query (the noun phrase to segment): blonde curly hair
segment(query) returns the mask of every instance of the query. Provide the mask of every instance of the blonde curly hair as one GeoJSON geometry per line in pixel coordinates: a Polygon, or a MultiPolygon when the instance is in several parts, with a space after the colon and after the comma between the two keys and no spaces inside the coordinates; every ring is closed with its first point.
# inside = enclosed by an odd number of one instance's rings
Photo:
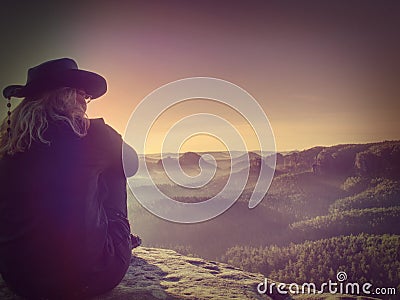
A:
{"type": "Polygon", "coordinates": [[[72,88],[66,87],[44,93],[39,97],[26,97],[12,112],[10,117],[11,125],[10,123],[11,132],[7,132],[8,125],[7,118],[2,123],[0,130],[0,157],[6,155],[13,155],[18,152],[23,152],[29,149],[34,141],[50,144],[50,142],[45,139],[43,135],[47,128],[49,120],[67,122],[77,136],[82,137],[86,135],[90,124],[86,114],[86,102],[79,99],[77,90],[72,88]]]}

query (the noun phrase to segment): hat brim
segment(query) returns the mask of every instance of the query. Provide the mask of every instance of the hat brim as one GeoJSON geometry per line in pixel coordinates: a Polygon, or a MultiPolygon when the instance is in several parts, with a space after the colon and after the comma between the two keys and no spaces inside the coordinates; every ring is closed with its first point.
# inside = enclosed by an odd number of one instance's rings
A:
{"type": "Polygon", "coordinates": [[[10,85],[3,89],[3,95],[6,99],[10,99],[11,97],[15,97],[20,98],[24,97],[23,94],[23,90],[25,86],[19,85],[10,85]]]}
{"type": "Polygon", "coordinates": [[[67,87],[84,90],[93,99],[98,98],[107,92],[107,84],[105,79],[101,76],[95,73],[89,71],[76,69],[71,69],[60,72],[55,76],[40,79],[29,82],[27,85],[12,85],[8,86],[2,91],[5,98],[15,97],[20,98],[37,96],[44,92],[63,87],[67,87]]]}

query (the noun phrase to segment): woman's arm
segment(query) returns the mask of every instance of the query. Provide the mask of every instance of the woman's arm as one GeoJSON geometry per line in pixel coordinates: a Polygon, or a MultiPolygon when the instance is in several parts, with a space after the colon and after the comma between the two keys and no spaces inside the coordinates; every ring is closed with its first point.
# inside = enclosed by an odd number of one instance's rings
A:
{"type": "Polygon", "coordinates": [[[123,164],[125,175],[126,177],[130,177],[134,175],[137,172],[138,168],[139,161],[138,160],[138,156],[136,152],[131,146],[124,142],[123,142],[122,148],[123,147],[122,153],[123,152],[122,160],[123,158],[123,164]]]}

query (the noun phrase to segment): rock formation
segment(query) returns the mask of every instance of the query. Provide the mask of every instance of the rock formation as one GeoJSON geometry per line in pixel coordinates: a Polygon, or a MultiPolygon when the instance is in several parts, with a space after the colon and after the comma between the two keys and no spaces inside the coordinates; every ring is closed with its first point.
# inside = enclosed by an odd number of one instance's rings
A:
{"type": "MultiPolygon", "coordinates": [[[[264,281],[264,275],[246,272],[226,264],[182,255],[172,250],[140,247],[133,250],[133,256],[127,274],[119,285],[111,291],[92,300],[147,299],[169,299],[173,300],[180,299],[293,299],[289,296],[276,294],[271,297],[257,292],[257,285],[264,281]]],[[[0,300],[22,300],[5,287],[4,281],[0,280],[0,300]]],[[[319,295],[315,298],[311,295],[305,298],[304,294],[300,299],[343,299],[330,295],[319,295]]],[[[346,297],[345,299],[368,299],[366,298],[346,297]]]]}

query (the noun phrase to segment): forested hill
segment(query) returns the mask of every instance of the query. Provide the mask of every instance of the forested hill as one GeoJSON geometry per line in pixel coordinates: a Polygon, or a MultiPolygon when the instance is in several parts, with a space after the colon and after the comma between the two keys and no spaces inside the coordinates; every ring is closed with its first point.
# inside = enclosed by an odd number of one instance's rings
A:
{"type": "MultiPolygon", "coordinates": [[[[381,143],[337,145],[330,147],[316,147],[306,150],[277,155],[277,171],[268,192],[261,203],[254,209],[247,209],[248,199],[254,185],[251,181],[257,178],[257,168],[262,163],[271,164],[271,157],[249,153],[252,171],[244,193],[232,207],[217,218],[198,224],[178,224],[165,221],[150,214],[130,194],[130,214],[134,230],[142,236],[145,245],[175,249],[180,252],[215,260],[222,260],[252,271],[257,271],[281,281],[292,280],[299,283],[306,279],[324,280],[339,271],[347,271],[364,282],[388,283],[395,287],[400,288],[400,175],[400,141],[386,141],[381,143]]],[[[225,154],[217,156],[218,171],[208,187],[202,190],[183,191],[169,184],[162,184],[161,189],[166,191],[178,201],[189,202],[201,202],[216,192],[215,188],[223,186],[219,181],[225,178],[229,168],[225,154]]],[[[185,167],[192,167],[187,159],[185,167]]],[[[241,164],[240,157],[234,163],[241,164]]]]}
{"type": "Polygon", "coordinates": [[[380,299],[399,299],[400,285],[400,142],[393,141],[372,144],[352,145],[339,145],[332,147],[318,147],[285,155],[278,155],[278,169],[286,174],[275,178],[264,204],[274,208],[286,216],[286,220],[291,219],[288,229],[280,241],[286,240],[289,244],[263,246],[247,245],[238,245],[227,250],[222,257],[223,260],[244,269],[261,272],[267,276],[286,282],[295,282],[299,283],[310,282],[321,283],[334,278],[337,272],[344,271],[353,282],[369,282],[377,286],[391,287],[396,289],[396,295],[380,295],[380,299]]]}
{"type": "Polygon", "coordinates": [[[370,176],[383,176],[400,177],[400,141],[385,141],[385,142],[362,144],[345,144],[328,147],[315,147],[302,151],[297,151],[284,155],[278,153],[277,160],[277,169],[289,172],[302,172],[312,170],[318,173],[328,174],[345,175],[356,174],[370,176]]]}

